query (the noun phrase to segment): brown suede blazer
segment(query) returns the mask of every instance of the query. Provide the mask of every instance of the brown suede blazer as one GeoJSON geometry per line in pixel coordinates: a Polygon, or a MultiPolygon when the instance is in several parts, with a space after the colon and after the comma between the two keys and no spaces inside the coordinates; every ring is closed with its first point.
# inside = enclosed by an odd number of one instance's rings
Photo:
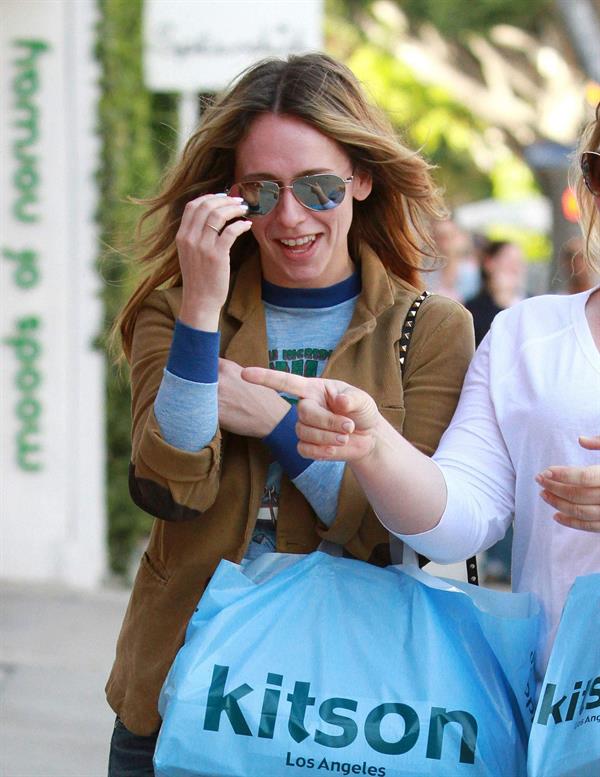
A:
{"type": "MultiPolygon", "coordinates": [[[[181,298],[181,288],[152,292],[140,312],[135,329],[131,364],[133,431],[130,485],[133,501],[157,518],[138,571],[117,646],[116,658],[107,686],[108,701],[130,731],[147,736],[160,727],[157,698],[167,672],[182,642],[189,618],[220,559],[240,562],[250,541],[270,460],[263,442],[218,430],[210,445],[196,453],[173,448],[163,440],[152,408],[167,359],[181,298]]],[[[433,294],[419,309],[405,366],[404,385],[400,375],[398,341],[408,309],[420,291],[389,273],[368,247],[361,254],[362,289],[350,325],[328,362],[324,377],[334,377],[360,387],[373,396],[385,418],[426,454],[432,454],[452,417],[474,346],[471,315],[458,303],[433,294]]],[[[342,545],[348,555],[382,565],[390,562],[388,534],[374,514],[350,469],[346,468],[340,492],[337,518],[329,528],[321,523],[305,498],[286,477],[282,479],[277,531],[277,548],[279,552],[309,553],[324,539],[342,545]]],[[[249,258],[232,280],[230,294],[221,318],[221,355],[244,366],[269,366],[259,260],[249,258]]]]}

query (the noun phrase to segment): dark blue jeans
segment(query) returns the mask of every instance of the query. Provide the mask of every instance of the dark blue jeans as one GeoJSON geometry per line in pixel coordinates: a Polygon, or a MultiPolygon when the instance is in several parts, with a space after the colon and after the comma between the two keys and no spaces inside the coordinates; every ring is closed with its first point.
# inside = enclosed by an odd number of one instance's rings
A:
{"type": "Polygon", "coordinates": [[[154,771],[152,762],[156,744],[158,732],[150,736],[141,736],[131,733],[124,725],[117,716],[111,741],[108,770],[108,777],[154,777],[154,771]]]}

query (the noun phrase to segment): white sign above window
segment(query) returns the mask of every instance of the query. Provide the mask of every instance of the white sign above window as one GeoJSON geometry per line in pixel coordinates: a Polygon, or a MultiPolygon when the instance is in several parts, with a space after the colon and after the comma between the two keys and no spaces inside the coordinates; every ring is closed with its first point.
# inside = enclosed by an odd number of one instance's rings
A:
{"type": "Polygon", "coordinates": [[[146,0],[144,5],[145,77],[147,86],[153,91],[168,92],[194,92],[221,91],[242,69],[263,58],[322,49],[323,0],[146,0]]]}

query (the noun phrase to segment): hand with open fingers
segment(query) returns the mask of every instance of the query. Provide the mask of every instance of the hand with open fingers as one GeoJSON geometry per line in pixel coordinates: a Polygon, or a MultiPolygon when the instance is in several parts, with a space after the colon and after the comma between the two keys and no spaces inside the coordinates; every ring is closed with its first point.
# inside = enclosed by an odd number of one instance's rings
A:
{"type": "Polygon", "coordinates": [[[303,457],[321,460],[357,461],[371,452],[375,443],[374,434],[380,419],[379,411],[373,399],[365,392],[341,381],[329,379],[307,378],[283,372],[254,367],[242,369],[242,379],[254,384],[267,387],[299,398],[296,432],[299,438],[298,451],[303,457]]]}
{"type": "MultiPolygon", "coordinates": [[[[591,532],[600,532],[600,463],[583,467],[563,466],[551,466],[535,478],[536,482],[544,489],[541,493],[542,499],[557,510],[553,517],[559,523],[568,527],[591,532]]],[[[579,437],[579,445],[589,450],[600,451],[600,436],[590,437],[579,437]]]]}
{"type": "Polygon", "coordinates": [[[252,222],[241,218],[247,213],[247,206],[240,197],[230,197],[224,194],[207,194],[190,201],[186,204],[175,240],[183,282],[183,296],[179,318],[187,325],[208,331],[217,331],[219,314],[228,294],[230,274],[230,249],[237,238],[251,228],[252,222]]]}
{"type": "Polygon", "coordinates": [[[219,424],[221,428],[239,435],[261,438],[267,436],[290,410],[290,404],[275,391],[267,387],[252,384],[243,380],[241,376],[242,369],[240,365],[231,360],[219,358],[218,397],[219,424]]]}

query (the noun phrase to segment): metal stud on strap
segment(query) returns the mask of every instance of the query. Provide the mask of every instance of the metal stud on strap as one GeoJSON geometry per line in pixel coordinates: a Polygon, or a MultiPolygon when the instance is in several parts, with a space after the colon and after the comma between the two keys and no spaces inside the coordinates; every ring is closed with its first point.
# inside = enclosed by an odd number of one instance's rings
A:
{"type": "MultiPolygon", "coordinates": [[[[410,307],[406,317],[400,339],[400,349],[402,353],[406,354],[410,340],[414,325],[414,319],[422,303],[427,297],[431,296],[431,292],[426,290],[417,298],[413,302],[410,307]]],[[[404,370],[405,357],[403,356],[399,358],[402,374],[404,370]]]]}

